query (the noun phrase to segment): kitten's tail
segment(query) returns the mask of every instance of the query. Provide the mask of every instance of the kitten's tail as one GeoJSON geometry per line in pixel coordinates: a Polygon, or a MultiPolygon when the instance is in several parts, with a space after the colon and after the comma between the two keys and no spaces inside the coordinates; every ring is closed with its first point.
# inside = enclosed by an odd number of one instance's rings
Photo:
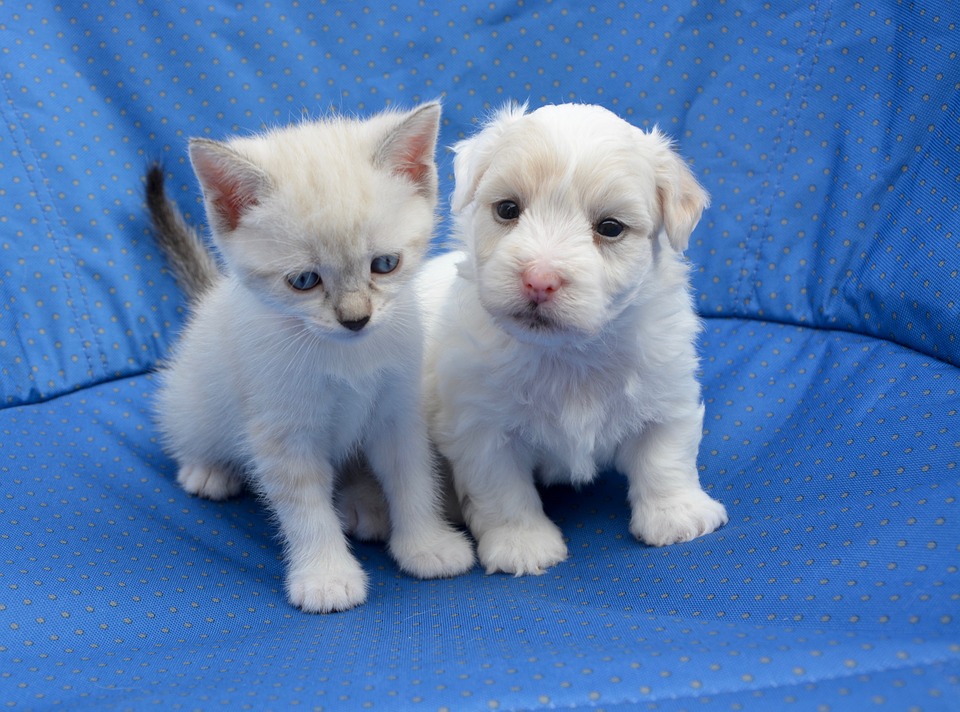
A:
{"type": "Polygon", "coordinates": [[[164,172],[157,163],[150,166],[146,174],[146,201],[150,215],[155,238],[165,253],[180,286],[191,300],[196,300],[216,283],[220,273],[216,261],[194,229],[186,223],[178,207],[166,197],[164,172]]]}

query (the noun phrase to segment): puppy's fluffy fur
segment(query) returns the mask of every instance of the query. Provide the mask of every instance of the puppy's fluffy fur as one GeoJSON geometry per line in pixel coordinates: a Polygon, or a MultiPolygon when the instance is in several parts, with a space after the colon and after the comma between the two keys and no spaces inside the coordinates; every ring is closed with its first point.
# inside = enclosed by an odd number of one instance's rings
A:
{"type": "Polygon", "coordinates": [[[545,516],[534,482],[585,484],[603,467],[613,465],[629,479],[630,532],[651,546],[686,541],[712,531],[727,521],[726,509],[701,490],[696,463],[703,419],[695,341],[700,326],[689,295],[688,269],[681,256],[709,198],[661,132],[643,132],[598,106],[560,105],[527,112],[525,107],[506,106],[475,136],[456,145],[453,209],[463,249],[431,260],[419,278],[418,288],[429,323],[424,376],[432,438],[452,467],[453,481],[465,520],[477,540],[479,557],[488,572],[539,573],[568,556],[560,529],[545,516]]]}

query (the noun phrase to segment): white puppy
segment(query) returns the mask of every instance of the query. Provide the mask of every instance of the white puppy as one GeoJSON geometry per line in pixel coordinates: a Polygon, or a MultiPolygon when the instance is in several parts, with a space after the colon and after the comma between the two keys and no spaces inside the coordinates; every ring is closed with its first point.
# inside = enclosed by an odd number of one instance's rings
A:
{"type": "Polygon", "coordinates": [[[700,327],[689,292],[687,267],[681,256],[709,198],[662,133],[641,131],[598,106],[561,104],[526,113],[526,107],[506,106],[475,136],[456,145],[454,211],[464,249],[429,261],[418,282],[429,324],[424,375],[432,438],[452,467],[454,486],[467,524],[477,540],[479,557],[488,572],[540,573],[568,556],[560,529],[545,516],[534,482],[586,484],[602,469],[612,464],[629,478],[630,531],[641,541],[657,546],[686,541],[712,531],[728,521],[724,507],[701,490],[696,463],[703,418],[695,340],[700,327]]]}

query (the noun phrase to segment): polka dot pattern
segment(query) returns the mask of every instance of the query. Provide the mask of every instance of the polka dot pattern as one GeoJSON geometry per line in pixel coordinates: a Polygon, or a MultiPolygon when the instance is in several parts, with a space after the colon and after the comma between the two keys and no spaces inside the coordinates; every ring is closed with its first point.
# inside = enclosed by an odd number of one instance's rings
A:
{"type": "MultiPolygon", "coordinates": [[[[960,698],[959,373],[957,369],[960,81],[956,71],[958,14],[950,3],[810,4],[795,7],[750,3],[562,3],[523,1],[427,5],[332,3],[2,3],[0,11],[0,535],[0,698],[8,709],[336,709],[951,710],[960,698]],[[172,194],[194,223],[204,218],[185,150],[188,136],[218,137],[328,112],[363,113],[440,97],[444,103],[443,145],[470,134],[478,117],[505,101],[601,103],[642,128],[657,124],[674,138],[714,199],[690,246],[698,306],[706,321],[701,343],[706,421],[699,465],[702,482],[729,509],[729,525],[689,544],[652,549],[629,536],[624,479],[612,471],[584,490],[544,489],[544,506],[567,536],[572,557],[540,577],[486,576],[478,569],[450,581],[417,581],[401,573],[380,545],[353,545],[372,581],[368,604],[340,615],[307,616],[286,605],[275,527],[253,496],[212,504],[180,491],[151,421],[152,369],[176,337],[186,307],[143,220],[142,173],[152,159],[164,162],[172,194]]],[[[442,192],[452,188],[450,153],[440,152],[442,192]]]]}
{"type": "Polygon", "coordinates": [[[222,505],[184,496],[173,481],[172,464],[159,452],[150,422],[151,378],[126,380],[41,404],[2,411],[3,555],[0,584],[9,593],[0,607],[4,655],[0,678],[17,681],[25,704],[98,706],[119,699],[131,709],[182,698],[225,707],[242,699],[256,707],[311,704],[331,707],[405,704],[454,709],[466,703],[512,708],[592,702],[616,705],[641,700],[666,710],[676,695],[692,704],[731,698],[729,685],[768,705],[842,688],[852,695],[924,695],[934,710],[958,650],[941,632],[955,625],[958,593],[956,543],[948,528],[957,515],[956,451],[940,457],[927,446],[928,414],[957,396],[934,397],[918,408],[906,375],[886,401],[859,411],[876,422],[869,437],[896,444],[904,421],[914,437],[898,449],[924,451],[924,463],[914,473],[884,466],[884,458],[907,461],[889,445],[867,452],[841,442],[833,423],[837,410],[820,407],[815,382],[830,375],[840,387],[899,359],[904,373],[929,371],[931,379],[948,378],[947,392],[960,385],[953,369],[874,341],[818,336],[809,330],[722,323],[704,338],[718,356],[704,367],[710,414],[702,461],[704,480],[734,515],[727,528],[691,544],[652,550],[630,538],[622,477],[610,473],[575,499],[563,487],[544,490],[545,507],[570,540],[571,558],[542,577],[488,577],[477,571],[452,581],[417,581],[400,574],[379,545],[354,547],[373,580],[369,604],[357,610],[327,617],[303,615],[285,605],[281,561],[271,524],[252,496],[222,505]],[[804,396],[797,405],[773,404],[762,414],[768,429],[749,422],[721,385],[736,373],[753,374],[765,361],[777,373],[798,362],[811,364],[808,380],[789,380],[804,396]],[[744,459],[753,440],[790,441],[777,456],[744,459]],[[847,350],[861,354],[858,364],[838,365],[835,356],[847,350]],[[801,438],[784,437],[794,421],[806,423],[801,438]],[[742,353],[743,328],[761,348],[742,353]],[[955,473],[952,479],[924,477],[931,470],[955,473]]]}

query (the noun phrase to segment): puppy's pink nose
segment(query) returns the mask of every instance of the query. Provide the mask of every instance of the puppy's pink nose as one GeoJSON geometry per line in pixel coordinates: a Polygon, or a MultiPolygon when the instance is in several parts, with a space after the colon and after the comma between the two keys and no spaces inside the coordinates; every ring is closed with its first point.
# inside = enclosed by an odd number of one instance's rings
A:
{"type": "Polygon", "coordinates": [[[541,304],[551,300],[562,285],[562,278],[555,272],[530,266],[522,273],[521,277],[524,296],[532,303],[541,304]]]}

